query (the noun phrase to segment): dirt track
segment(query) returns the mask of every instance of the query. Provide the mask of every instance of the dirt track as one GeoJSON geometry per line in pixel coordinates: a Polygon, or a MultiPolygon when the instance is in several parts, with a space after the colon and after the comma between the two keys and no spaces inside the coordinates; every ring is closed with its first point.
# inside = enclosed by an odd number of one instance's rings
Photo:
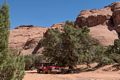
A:
{"type": "Polygon", "coordinates": [[[88,72],[84,72],[76,74],[37,74],[36,71],[27,71],[25,76],[23,80],[120,80],[120,71],[114,72],[102,72],[104,71],[100,72],[98,71],[88,72]]]}

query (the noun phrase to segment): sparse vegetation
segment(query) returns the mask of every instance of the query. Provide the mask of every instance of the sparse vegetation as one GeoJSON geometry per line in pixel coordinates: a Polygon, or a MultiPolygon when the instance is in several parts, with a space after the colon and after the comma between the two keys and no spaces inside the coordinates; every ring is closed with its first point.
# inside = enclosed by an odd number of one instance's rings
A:
{"type": "Polygon", "coordinates": [[[117,38],[114,42],[114,45],[112,45],[108,46],[107,50],[106,50],[105,54],[111,61],[120,65],[120,40],[118,39],[117,38]]]}
{"type": "Polygon", "coordinates": [[[42,63],[43,59],[43,56],[41,55],[34,55],[30,54],[32,55],[26,55],[24,56],[25,66],[25,70],[30,70],[35,69],[38,64],[42,63]]]}
{"type": "Polygon", "coordinates": [[[31,70],[34,66],[34,59],[32,55],[26,55],[25,57],[24,55],[25,63],[25,70],[31,70]]]}

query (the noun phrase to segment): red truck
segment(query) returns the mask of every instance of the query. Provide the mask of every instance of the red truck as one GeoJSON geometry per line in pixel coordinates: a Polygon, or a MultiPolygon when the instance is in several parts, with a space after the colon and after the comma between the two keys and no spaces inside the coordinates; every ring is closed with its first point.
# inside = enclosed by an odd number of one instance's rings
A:
{"type": "Polygon", "coordinates": [[[42,63],[38,65],[37,68],[37,72],[40,73],[61,73],[62,71],[63,69],[64,71],[64,67],[54,65],[53,63],[42,63]]]}

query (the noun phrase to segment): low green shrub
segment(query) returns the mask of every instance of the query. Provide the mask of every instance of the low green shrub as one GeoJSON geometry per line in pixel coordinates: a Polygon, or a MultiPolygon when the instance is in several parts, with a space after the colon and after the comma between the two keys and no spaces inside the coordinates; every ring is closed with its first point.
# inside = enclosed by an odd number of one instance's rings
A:
{"type": "Polygon", "coordinates": [[[34,66],[34,62],[33,55],[26,55],[24,56],[25,66],[25,70],[31,70],[34,66]]]}
{"type": "MultiPolygon", "coordinates": [[[[4,56],[3,63],[1,60],[0,69],[0,80],[22,80],[22,79],[24,76],[24,70],[25,72],[24,68],[25,64],[24,66],[24,58],[21,56],[5,55],[7,56],[4,56]]],[[[0,56],[1,59],[3,56],[0,56]]]]}
{"type": "Polygon", "coordinates": [[[43,61],[43,56],[39,55],[35,55],[31,54],[32,55],[26,55],[24,56],[25,60],[25,70],[31,70],[35,68],[37,68],[35,67],[43,61]]]}

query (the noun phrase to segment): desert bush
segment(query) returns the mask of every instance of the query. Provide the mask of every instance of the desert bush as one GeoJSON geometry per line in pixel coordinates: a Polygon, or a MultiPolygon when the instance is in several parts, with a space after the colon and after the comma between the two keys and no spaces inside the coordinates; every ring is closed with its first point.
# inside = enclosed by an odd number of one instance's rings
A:
{"type": "Polygon", "coordinates": [[[31,70],[34,66],[34,59],[33,55],[26,55],[24,56],[25,66],[25,70],[31,70]]]}
{"type": "Polygon", "coordinates": [[[34,55],[36,54],[32,54],[30,55],[26,55],[24,56],[25,66],[25,70],[30,70],[35,69],[38,64],[42,63],[43,59],[43,56],[41,55],[36,55],[38,54],[34,55]]]}
{"type": "Polygon", "coordinates": [[[107,48],[108,47],[98,46],[97,51],[96,58],[96,62],[97,62],[99,66],[104,66],[112,63],[112,60],[109,58],[108,57],[105,52],[106,52],[107,48]]]}
{"type": "Polygon", "coordinates": [[[106,50],[105,54],[108,58],[112,60],[112,62],[119,64],[120,64],[120,40],[118,39],[117,38],[114,42],[114,45],[112,45],[108,46],[107,50],[106,50]]]}
{"type": "Polygon", "coordinates": [[[114,64],[115,63],[120,64],[120,40],[116,39],[114,42],[114,45],[110,45],[103,49],[102,52],[99,52],[99,56],[96,58],[99,58],[98,64],[99,63],[98,65],[100,66],[104,66],[110,64],[114,64]]]}
{"type": "Polygon", "coordinates": [[[34,65],[36,69],[36,66],[40,64],[41,63],[45,62],[45,57],[42,55],[34,55],[34,65]]]}
{"type": "Polygon", "coordinates": [[[22,56],[13,55],[12,51],[8,50],[4,51],[6,50],[0,52],[0,80],[22,80],[22,79],[24,76],[24,70],[25,72],[24,67],[25,67],[24,62],[24,57],[22,56]]]}

